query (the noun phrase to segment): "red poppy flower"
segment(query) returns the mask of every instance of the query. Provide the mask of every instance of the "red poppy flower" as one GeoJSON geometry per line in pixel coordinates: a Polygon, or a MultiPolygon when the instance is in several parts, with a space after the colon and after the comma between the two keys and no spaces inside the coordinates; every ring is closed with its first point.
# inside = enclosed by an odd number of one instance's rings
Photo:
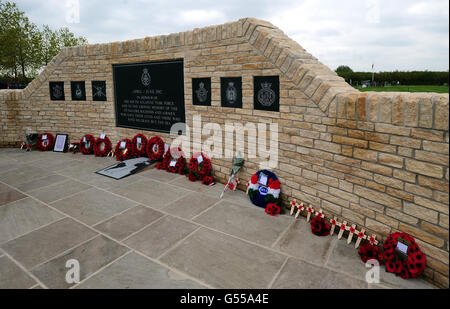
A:
{"type": "Polygon", "coordinates": [[[275,204],[271,203],[273,204],[268,204],[265,210],[266,213],[272,216],[276,216],[276,215],[280,214],[281,210],[279,206],[275,204]]]}
{"type": "Polygon", "coordinates": [[[251,183],[254,184],[256,184],[258,181],[258,175],[256,174],[254,174],[251,179],[251,183]]]}

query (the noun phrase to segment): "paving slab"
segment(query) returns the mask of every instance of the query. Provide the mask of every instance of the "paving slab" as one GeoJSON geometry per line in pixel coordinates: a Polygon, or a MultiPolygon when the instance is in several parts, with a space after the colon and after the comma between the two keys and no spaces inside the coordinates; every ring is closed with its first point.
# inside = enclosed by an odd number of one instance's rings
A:
{"type": "Polygon", "coordinates": [[[56,289],[62,289],[69,288],[75,285],[74,283],[71,284],[66,282],[66,275],[69,270],[66,266],[67,261],[72,260],[72,259],[78,261],[80,268],[80,279],[81,281],[115,260],[129,251],[129,249],[101,235],[93,239],[45,263],[33,269],[32,272],[37,278],[49,288],[56,289]]]}
{"type": "Polygon", "coordinates": [[[201,181],[192,182],[188,180],[187,176],[183,176],[183,177],[175,179],[175,180],[170,182],[172,185],[192,191],[199,192],[205,192],[209,190],[210,188],[209,186],[203,185],[201,181]]]}
{"type": "Polygon", "coordinates": [[[164,170],[159,170],[155,168],[140,172],[139,174],[140,176],[166,183],[173,181],[179,178],[186,178],[185,176],[174,173],[170,173],[164,170]]]}
{"type": "Polygon", "coordinates": [[[151,209],[145,206],[139,205],[128,210],[106,221],[94,226],[95,229],[100,231],[115,239],[120,240],[120,241],[126,238],[132,234],[140,230],[163,216],[161,212],[151,209]]]}
{"type": "Polygon", "coordinates": [[[272,279],[284,263],[285,256],[221,233],[202,228],[184,240],[181,244],[161,258],[164,263],[202,281],[216,288],[237,289],[241,288],[250,289],[262,289],[267,288],[272,279]]]}
{"type": "Polygon", "coordinates": [[[313,265],[306,262],[290,258],[279,274],[272,286],[273,289],[360,289],[369,287],[365,281],[358,280],[343,274],[338,273],[331,270],[313,265]]]}
{"type": "Polygon", "coordinates": [[[26,198],[1,206],[0,209],[0,244],[30,232],[42,226],[63,218],[63,216],[42,203],[31,198],[26,198]]]}
{"type": "Polygon", "coordinates": [[[32,287],[37,284],[34,279],[25,272],[18,266],[6,256],[2,256],[0,259],[0,290],[5,289],[27,289],[32,287]]]}
{"type": "Polygon", "coordinates": [[[128,198],[137,202],[151,207],[155,209],[160,209],[188,194],[192,192],[187,190],[152,180],[146,180],[142,180],[129,185],[122,186],[114,190],[115,193],[128,198]]]}
{"type": "Polygon", "coordinates": [[[69,218],[65,218],[6,243],[1,246],[3,250],[28,269],[32,268],[51,259],[69,249],[76,246],[81,243],[90,239],[97,235],[97,233],[80,224],[69,218]]]}
{"type": "Polygon", "coordinates": [[[60,175],[54,174],[52,174],[41,178],[27,182],[24,183],[16,186],[17,189],[23,192],[27,192],[45,187],[51,185],[62,182],[67,180],[69,179],[65,177],[60,175]]]}
{"type": "Polygon", "coordinates": [[[257,243],[266,246],[271,246],[288,227],[293,218],[286,216],[281,216],[273,217],[266,214],[264,209],[256,207],[245,207],[231,203],[227,201],[222,201],[195,219],[194,221],[201,224],[237,237],[257,243]]]}
{"type": "MultiPolygon", "coordinates": [[[[234,190],[236,191],[226,191],[224,194],[222,199],[239,205],[252,207],[256,207],[256,206],[252,204],[248,196],[245,192],[238,190],[234,190]]],[[[205,194],[215,197],[219,198],[224,189],[225,185],[220,183],[217,183],[209,189],[205,194]]]]}
{"type": "Polygon", "coordinates": [[[170,216],[165,216],[165,217],[152,224],[140,232],[134,235],[125,241],[125,244],[134,249],[141,252],[146,255],[153,258],[157,258],[163,254],[184,238],[196,230],[198,226],[192,223],[170,216]]]}
{"type": "Polygon", "coordinates": [[[26,193],[40,200],[45,203],[51,203],[60,199],[67,197],[71,195],[91,188],[92,187],[88,185],[71,179],[68,180],[51,185],[34,190],[28,192],[26,193]]]}
{"type": "Polygon", "coordinates": [[[94,188],[84,191],[58,201],[51,204],[51,206],[88,225],[94,225],[115,215],[125,210],[137,205],[137,203],[112,194],[108,192],[94,188]]]}
{"type": "Polygon", "coordinates": [[[201,289],[205,287],[198,283],[180,275],[170,270],[165,267],[147,259],[135,253],[130,253],[109,266],[85,281],[76,287],[78,289],[201,289]]]}
{"type": "Polygon", "coordinates": [[[9,189],[9,190],[0,191],[0,207],[5,204],[16,201],[22,199],[26,198],[27,196],[18,191],[13,189],[9,189]]]}
{"type": "Polygon", "coordinates": [[[32,166],[22,165],[22,167],[5,172],[0,173],[0,181],[8,184],[14,186],[37,179],[50,175],[52,172],[44,169],[32,166]]]}
{"type": "Polygon", "coordinates": [[[311,231],[310,223],[307,223],[305,219],[301,218],[295,221],[281,239],[275,244],[275,249],[285,252],[302,260],[318,265],[324,265],[332,249],[333,242],[337,241],[336,237],[327,236],[323,237],[315,236],[311,231]]]}
{"type": "Polygon", "coordinates": [[[174,215],[182,218],[191,219],[207,209],[219,201],[219,198],[210,196],[200,193],[195,192],[186,196],[179,200],[174,202],[163,208],[164,211],[174,215]]]}

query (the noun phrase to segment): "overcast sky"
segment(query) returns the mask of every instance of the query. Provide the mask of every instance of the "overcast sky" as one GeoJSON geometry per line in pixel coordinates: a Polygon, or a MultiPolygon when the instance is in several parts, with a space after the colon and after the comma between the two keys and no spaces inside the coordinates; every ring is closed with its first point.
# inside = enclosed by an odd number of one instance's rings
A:
{"type": "Polygon", "coordinates": [[[75,33],[86,37],[90,43],[101,43],[126,40],[190,30],[197,27],[224,23],[246,17],[253,17],[270,21],[324,63],[333,69],[342,64],[349,65],[352,69],[360,71],[371,71],[371,64],[375,63],[375,71],[404,70],[440,70],[447,71],[449,67],[449,0],[443,0],[287,0],[170,0],[111,0],[107,1],[93,0],[15,0],[19,7],[38,25],[47,24],[54,28],[67,26],[75,33]],[[76,18],[67,7],[73,7],[72,3],[78,1],[80,9],[79,23],[72,23],[76,18]]]}

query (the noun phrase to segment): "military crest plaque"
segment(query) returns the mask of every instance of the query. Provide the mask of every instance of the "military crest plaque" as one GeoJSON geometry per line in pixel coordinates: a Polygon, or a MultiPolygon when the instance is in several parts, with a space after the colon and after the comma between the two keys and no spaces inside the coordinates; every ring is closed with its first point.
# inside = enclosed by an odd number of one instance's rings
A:
{"type": "Polygon", "coordinates": [[[77,81],[73,82],[72,80],[71,84],[71,88],[72,100],[75,101],[85,101],[86,99],[85,82],[83,81],[77,81]]]}
{"type": "Polygon", "coordinates": [[[221,78],[221,107],[238,108],[242,108],[242,77],[228,77],[226,78],[221,78]]]}
{"type": "Polygon", "coordinates": [[[64,82],[49,82],[49,84],[50,96],[51,100],[59,100],[63,101],[65,100],[64,87],[64,82]]]}
{"type": "Polygon", "coordinates": [[[105,101],[107,100],[106,91],[106,81],[92,81],[92,95],[93,101],[105,101]]]}
{"type": "Polygon", "coordinates": [[[259,110],[279,112],[279,93],[280,91],[279,76],[254,76],[254,109],[259,110]]]}
{"type": "Polygon", "coordinates": [[[193,105],[206,106],[211,106],[211,79],[209,78],[194,78],[192,79],[193,99],[193,105]]]}

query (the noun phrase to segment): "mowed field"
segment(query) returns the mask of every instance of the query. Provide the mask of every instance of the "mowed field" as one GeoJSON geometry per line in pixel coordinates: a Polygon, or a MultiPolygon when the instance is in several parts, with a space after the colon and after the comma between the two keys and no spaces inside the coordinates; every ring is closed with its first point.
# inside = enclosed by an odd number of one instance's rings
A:
{"type": "Polygon", "coordinates": [[[401,86],[379,87],[372,87],[364,88],[358,87],[357,89],[363,92],[371,91],[380,92],[426,92],[445,93],[449,93],[449,86],[433,86],[423,85],[415,86],[399,85],[401,86]]]}

